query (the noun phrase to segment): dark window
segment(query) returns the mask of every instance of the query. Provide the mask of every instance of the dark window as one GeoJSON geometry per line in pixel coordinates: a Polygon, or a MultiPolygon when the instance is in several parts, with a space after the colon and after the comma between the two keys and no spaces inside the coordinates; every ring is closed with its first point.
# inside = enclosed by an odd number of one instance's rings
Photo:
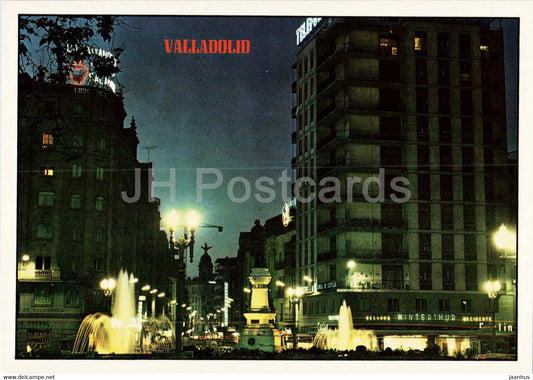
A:
{"type": "Polygon", "coordinates": [[[459,302],[461,302],[461,312],[471,312],[472,310],[472,303],[471,299],[463,299],[459,302]]]}
{"type": "Polygon", "coordinates": [[[82,198],[81,194],[72,194],[71,201],[71,208],[74,209],[80,209],[81,207],[82,202],[82,198]]]}
{"type": "Polygon", "coordinates": [[[415,311],[418,312],[427,312],[427,300],[425,299],[415,299],[415,311]]]}
{"type": "Polygon", "coordinates": [[[438,56],[443,57],[449,57],[449,37],[448,33],[438,33],[437,36],[437,46],[438,56]]]}
{"type": "Polygon", "coordinates": [[[452,157],[452,148],[449,146],[440,146],[439,150],[440,154],[440,171],[443,171],[450,172],[453,170],[452,157]]]}
{"type": "Polygon", "coordinates": [[[51,268],[51,257],[49,256],[37,256],[36,258],[35,269],[38,270],[50,270],[51,268]]]}
{"type": "Polygon", "coordinates": [[[428,111],[428,89],[426,88],[416,88],[416,109],[418,113],[427,113],[428,111]]]}
{"type": "Polygon", "coordinates": [[[475,264],[465,264],[465,277],[466,281],[465,288],[468,291],[477,291],[478,289],[477,276],[477,265],[475,264]]]}
{"type": "Polygon", "coordinates": [[[440,190],[441,200],[444,201],[452,201],[453,199],[453,179],[452,175],[447,174],[445,175],[440,175],[440,190]]]}
{"type": "Polygon", "coordinates": [[[447,143],[451,142],[451,119],[448,117],[440,117],[439,120],[439,141],[442,142],[447,143]]]}
{"type": "Polygon", "coordinates": [[[461,61],[460,64],[460,80],[461,86],[471,86],[472,82],[472,78],[471,63],[470,61],[461,61]]]}
{"type": "Polygon", "coordinates": [[[392,203],[386,203],[381,205],[381,223],[383,227],[398,228],[403,228],[403,209],[402,204],[392,203]]]}
{"type": "Polygon", "coordinates": [[[474,170],[474,151],[473,147],[466,147],[462,148],[462,167],[464,172],[473,172],[474,170]]]}
{"type": "Polygon", "coordinates": [[[446,88],[440,88],[438,91],[438,99],[439,113],[442,114],[448,114],[451,112],[450,99],[450,89],[446,88]]]}
{"type": "Polygon", "coordinates": [[[418,169],[422,171],[426,171],[429,170],[429,146],[425,145],[418,145],[417,148],[417,153],[418,169]]]}
{"type": "Polygon", "coordinates": [[[460,34],[459,39],[459,49],[460,57],[462,58],[466,58],[470,57],[471,51],[471,42],[470,35],[466,34],[460,34]]]}
{"type": "Polygon", "coordinates": [[[67,289],[65,293],[65,304],[68,305],[73,306],[77,306],[79,303],[79,297],[77,289],[67,289]]]}
{"type": "Polygon", "coordinates": [[[418,199],[421,200],[430,200],[430,178],[429,174],[418,174],[418,199]]]}
{"type": "Polygon", "coordinates": [[[94,270],[97,271],[101,271],[103,270],[103,266],[104,262],[103,258],[95,258],[94,261],[94,270]]]}
{"type": "Polygon", "coordinates": [[[455,288],[455,265],[453,264],[442,264],[442,288],[445,290],[454,290],[455,288]]]}
{"type": "Polygon", "coordinates": [[[492,113],[491,96],[490,92],[487,91],[489,90],[485,90],[482,94],[482,111],[484,116],[490,116],[492,113]]]}
{"type": "Polygon", "coordinates": [[[429,135],[428,128],[429,130],[428,117],[423,116],[419,116],[418,118],[417,116],[417,137],[418,141],[428,141],[429,135]]]}
{"type": "Polygon", "coordinates": [[[469,261],[473,261],[477,260],[477,239],[476,235],[472,234],[468,234],[464,235],[464,249],[465,259],[469,261]]]}
{"type": "Polygon", "coordinates": [[[431,233],[419,233],[419,259],[423,260],[427,260],[431,259],[431,233]]]}
{"type": "Polygon", "coordinates": [[[388,306],[387,311],[390,312],[399,312],[400,310],[400,302],[399,298],[389,298],[388,301],[388,306]]]}
{"type": "Polygon", "coordinates": [[[41,207],[53,207],[54,203],[54,199],[55,197],[54,193],[50,192],[39,192],[38,197],[38,205],[41,207]]]}
{"type": "Polygon", "coordinates": [[[40,286],[36,286],[34,290],[34,304],[39,305],[50,305],[52,302],[52,294],[51,290],[48,286],[40,284],[37,284],[40,286]]]}
{"type": "Polygon", "coordinates": [[[380,109],[386,111],[398,111],[400,107],[401,103],[401,95],[399,89],[394,89],[380,88],[379,93],[380,109]]]}
{"type": "Polygon", "coordinates": [[[431,228],[431,211],[430,204],[418,204],[418,219],[419,229],[424,230],[430,230],[431,228]]]}
{"type": "Polygon", "coordinates": [[[394,61],[380,60],[379,64],[380,76],[381,81],[390,82],[400,82],[401,80],[400,66],[399,62],[394,61]]]}
{"type": "Polygon", "coordinates": [[[419,286],[421,290],[431,290],[432,288],[431,263],[419,263],[419,286]]]}
{"type": "Polygon", "coordinates": [[[360,298],[358,301],[358,311],[361,312],[369,312],[370,310],[370,299],[368,298],[360,298]]]}
{"type": "Polygon", "coordinates": [[[473,108],[472,97],[472,90],[461,90],[461,114],[466,115],[471,115],[472,113],[473,108]]]}
{"type": "Polygon", "coordinates": [[[448,85],[451,83],[450,82],[449,61],[445,60],[439,60],[437,66],[438,64],[438,84],[441,85],[448,85]]]}
{"type": "Polygon", "coordinates": [[[495,194],[494,179],[490,177],[485,177],[485,201],[490,202],[491,202],[495,201],[495,194]]]}
{"type": "Polygon", "coordinates": [[[466,144],[470,144],[473,143],[473,122],[471,118],[462,118],[461,120],[461,124],[462,142],[466,144]]]}
{"type": "Polygon", "coordinates": [[[450,310],[450,300],[448,299],[439,299],[439,312],[449,312],[450,310]]]}
{"type": "Polygon", "coordinates": [[[471,202],[475,201],[475,180],[474,176],[470,175],[465,175],[467,176],[463,176],[463,200],[467,202],[471,202]]]}
{"type": "Polygon", "coordinates": [[[476,217],[475,212],[476,214],[475,206],[471,205],[464,205],[463,209],[464,225],[464,229],[468,231],[472,231],[476,229],[476,217]]]}
{"type": "Polygon", "coordinates": [[[37,225],[37,238],[46,239],[51,239],[53,236],[53,229],[51,224],[45,223],[41,223],[37,225]]]}
{"type": "Polygon", "coordinates": [[[453,206],[454,205],[448,204],[441,204],[441,226],[442,230],[453,230],[454,228],[453,206]]]}
{"type": "Polygon", "coordinates": [[[416,59],[416,83],[419,84],[427,84],[427,60],[425,59],[416,59]]]}
{"type": "Polygon", "coordinates": [[[492,126],[491,122],[487,120],[486,122],[484,119],[483,124],[483,144],[486,145],[491,145],[493,144],[492,131],[492,126]]]}
{"type": "Polygon", "coordinates": [[[454,235],[452,234],[442,234],[441,238],[442,254],[442,259],[445,260],[454,260],[454,235]]]}
{"type": "MultiPolygon", "coordinates": [[[[401,257],[401,253],[403,248],[403,234],[397,233],[382,233],[382,247],[383,257],[388,258],[397,258],[401,257]]],[[[385,276],[385,273],[382,274],[385,276]]],[[[385,271],[385,269],[382,270],[385,271]]]]}

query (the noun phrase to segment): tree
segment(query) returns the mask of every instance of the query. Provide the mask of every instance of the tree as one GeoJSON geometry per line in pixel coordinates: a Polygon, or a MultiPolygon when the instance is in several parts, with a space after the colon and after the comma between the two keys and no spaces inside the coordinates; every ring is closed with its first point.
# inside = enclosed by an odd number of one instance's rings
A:
{"type": "Polygon", "coordinates": [[[101,38],[104,43],[111,43],[115,33],[115,28],[121,24],[121,18],[114,16],[20,16],[19,21],[19,72],[23,73],[32,68],[36,80],[57,83],[65,83],[73,63],[90,58],[93,72],[96,76],[102,79],[110,79],[120,70],[117,64],[124,47],[114,47],[109,50],[112,55],[99,55],[94,53],[96,48],[93,44],[94,39],[101,38]],[[33,47],[38,39],[38,48],[33,47]],[[36,62],[37,55],[40,63],[36,62]]]}

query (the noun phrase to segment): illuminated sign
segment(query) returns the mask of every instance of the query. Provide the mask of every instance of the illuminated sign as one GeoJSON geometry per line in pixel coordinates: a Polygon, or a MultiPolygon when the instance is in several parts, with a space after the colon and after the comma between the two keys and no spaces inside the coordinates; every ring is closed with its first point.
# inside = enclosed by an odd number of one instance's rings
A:
{"type": "Polygon", "coordinates": [[[89,71],[88,67],[84,65],[82,60],[73,63],[69,72],[69,77],[71,84],[79,86],[81,86],[84,84],[87,77],[89,73],[89,71]]]}
{"type": "Polygon", "coordinates": [[[316,284],[316,289],[317,291],[329,289],[333,289],[337,288],[337,284],[336,281],[333,281],[329,282],[325,282],[316,284]]]}
{"type": "MultiPolygon", "coordinates": [[[[389,321],[393,320],[402,321],[456,321],[456,314],[425,313],[408,313],[406,314],[384,315],[369,315],[365,316],[365,320],[370,321],[389,321]]],[[[463,322],[490,322],[492,317],[488,316],[466,316],[459,319],[463,322]]]]}
{"type": "Polygon", "coordinates": [[[288,203],[285,203],[282,210],[282,222],[284,227],[286,227],[289,225],[290,219],[290,211],[288,203]]]}
{"type": "Polygon", "coordinates": [[[312,30],[320,22],[321,18],[315,18],[317,17],[313,18],[307,18],[305,22],[296,30],[296,42],[298,46],[312,30]]]}
{"type": "MultiPolygon", "coordinates": [[[[111,52],[100,48],[86,47],[82,47],[86,52],[88,62],[86,66],[83,61],[74,62],[69,71],[69,77],[70,83],[77,86],[81,86],[85,84],[90,85],[97,85],[108,88],[115,92],[116,86],[114,79],[115,74],[112,74],[111,78],[108,77],[102,78],[96,75],[94,71],[93,60],[101,60],[102,58],[112,60],[112,64],[115,68],[117,65],[117,60],[111,52]]],[[[67,45],[66,51],[70,53],[81,49],[76,45],[67,45]]]]}

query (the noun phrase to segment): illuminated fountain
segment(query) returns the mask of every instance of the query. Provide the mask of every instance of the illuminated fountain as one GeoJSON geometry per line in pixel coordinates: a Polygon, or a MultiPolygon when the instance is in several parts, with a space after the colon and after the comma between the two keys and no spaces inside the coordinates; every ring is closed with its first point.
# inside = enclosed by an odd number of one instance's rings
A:
{"type": "Polygon", "coordinates": [[[349,350],[355,350],[357,346],[365,346],[367,350],[376,351],[378,350],[377,338],[373,331],[353,328],[352,316],[350,307],[347,306],[344,300],[339,311],[339,317],[338,328],[334,330],[326,328],[319,329],[314,339],[313,345],[318,348],[325,349],[329,349],[342,351],[349,350]]]}
{"type": "Polygon", "coordinates": [[[111,311],[113,317],[100,313],[90,314],[82,321],[75,340],[72,353],[81,353],[87,351],[96,351],[99,353],[114,353],[118,354],[131,353],[136,352],[136,337],[140,329],[140,326],[136,318],[135,305],[135,299],[133,275],[128,276],[127,272],[121,270],[118,277],[116,289],[111,311]]]}

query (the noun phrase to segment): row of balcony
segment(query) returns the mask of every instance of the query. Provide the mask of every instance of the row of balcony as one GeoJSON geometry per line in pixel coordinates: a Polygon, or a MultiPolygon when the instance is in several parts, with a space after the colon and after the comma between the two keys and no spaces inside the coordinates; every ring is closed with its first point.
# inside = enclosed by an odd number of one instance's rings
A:
{"type": "MultiPolygon", "coordinates": [[[[401,249],[389,249],[383,248],[381,249],[347,249],[344,255],[347,258],[362,261],[368,260],[371,261],[377,261],[404,260],[408,260],[408,251],[401,249]]],[[[318,253],[317,260],[319,262],[336,259],[338,251],[334,250],[327,251],[318,253]]]]}

